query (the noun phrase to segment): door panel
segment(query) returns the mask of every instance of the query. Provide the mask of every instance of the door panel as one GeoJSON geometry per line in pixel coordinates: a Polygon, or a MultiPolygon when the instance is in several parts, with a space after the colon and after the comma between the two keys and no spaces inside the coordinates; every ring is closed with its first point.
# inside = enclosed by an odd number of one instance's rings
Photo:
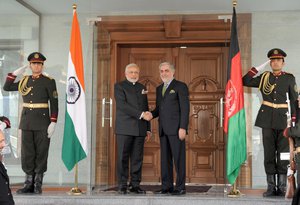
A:
{"type": "Polygon", "coordinates": [[[190,94],[190,115],[189,134],[186,141],[187,153],[187,182],[196,183],[224,183],[224,141],[222,129],[220,127],[220,108],[219,99],[223,96],[225,85],[225,77],[227,53],[227,49],[220,47],[202,47],[200,48],[194,48],[180,49],[178,58],[179,64],[178,68],[180,75],[188,85],[190,94]]]}
{"type": "MultiPolygon", "coordinates": [[[[222,131],[219,127],[220,112],[219,99],[224,93],[224,78],[225,62],[227,50],[219,47],[214,48],[202,47],[198,47],[182,49],[176,48],[148,48],[150,47],[138,48],[121,47],[119,52],[120,56],[118,75],[119,80],[124,79],[124,67],[129,63],[133,62],[140,66],[140,82],[146,86],[148,91],[148,97],[150,110],[155,109],[155,91],[157,86],[161,83],[158,66],[161,62],[168,61],[174,63],[176,68],[175,78],[188,84],[190,95],[190,117],[189,134],[186,141],[187,155],[186,163],[187,171],[187,182],[194,183],[224,183],[224,141],[222,131]]],[[[160,182],[160,151],[157,118],[151,122],[153,137],[151,141],[145,144],[143,171],[143,182],[160,182]]]]}

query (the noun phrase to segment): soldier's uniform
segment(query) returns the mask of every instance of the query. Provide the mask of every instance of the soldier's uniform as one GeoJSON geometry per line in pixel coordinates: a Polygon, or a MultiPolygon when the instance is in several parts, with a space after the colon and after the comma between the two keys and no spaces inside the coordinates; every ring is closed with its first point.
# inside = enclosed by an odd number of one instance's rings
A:
{"type": "MultiPolygon", "coordinates": [[[[288,140],[284,138],[283,133],[284,130],[287,126],[287,118],[286,114],[288,109],[286,93],[288,93],[290,100],[292,117],[292,121],[295,122],[296,118],[296,108],[298,93],[295,78],[292,74],[281,71],[277,74],[267,71],[264,72],[257,77],[253,77],[259,72],[253,66],[243,78],[243,82],[244,86],[253,87],[257,87],[261,92],[263,100],[256,119],[255,126],[262,127],[264,154],[264,163],[265,171],[267,175],[268,189],[264,194],[264,196],[270,196],[277,195],[284,196],[286,184],[286,179],[287,167],[289,160],[280,160],[280,153],[285,152],[289,152],[288,140]],[[276,190],[275,175],[278,174],[277,187],[277,192],[276,190]]],[[[268,56],[271,60],[281,58],[284,62],[285,52],[280,49],[273,49],[268,52],[268,56]]]]}
{"type": "MultiPolygon", "coordinates": [[[[3,89],[7,91],[19,91],[23,99],[23,107],[19,127],[22,131],[21,161],[23,170],[26,174],[26,179],[24,187],[19,193],[24,193],[33,192],[34,183],[42,183],[43,174],[47,169],[47,161],[50,142],[47,131],[50,122],[56,122],[58,114],[58,98],[55,80],[42,74],[38,76],[25,76],[19,81],[15,83],[16,76],[9,72],[3,89]],[[50,112],[48,111],[50,106],[50,112]]],[[[41,53],[36,52],[28,55],[28,60],[30,63],[37,62],[43,63],[46,59],[41,53]]]]}
{"type": "Polygon", "coordinates": [[[295,153],[296,170],[297,172],[297,186],[299,189],[300,185],[300,119],[299,121],[300,108],[298,108],[297,115],[298,122],[297,122],[296,126],[288,128],[287,128],[285,136],[289,136],[293,138],[294,142],[295,150],[294,149],[295,153]]]}

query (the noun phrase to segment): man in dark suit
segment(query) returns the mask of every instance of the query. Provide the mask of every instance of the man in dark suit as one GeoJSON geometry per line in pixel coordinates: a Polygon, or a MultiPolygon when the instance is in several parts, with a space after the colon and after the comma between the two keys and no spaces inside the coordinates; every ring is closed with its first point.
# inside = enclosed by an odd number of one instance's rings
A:
{"type": "Polygon", "coordinates": [[[186,169],[186,159],[185,138],[187,133],[189,120],[189,94],[187,85],[185,83],[175,80],[174,77],[175,70],[174,66],[167,62],[164,62],[159,65],[160,76],[163,82],[156,90],[156,107],[152,112],[153,117],[159,117],[159,129],[161,153],[161,169],[162,189],[154,193],[157,194],[166,194],[170,193],[173,195],[181,195],[186,193],[185,187],[186,169]],[[175,190],[173,184],[173,161],[174,161],[177,178],[176,179],[176,185],[175,190]]]}
{"type": "Polygon", "coordinates": [[[289,162],[288,160],[281,160],[280,153],[289,152],[288,140],[284,138],[283,133],[284,129],[287,127],[287,118],[286,113],[288,110],[288,106],[286,102],[286,93],[290,94],[289,95],[291,106],[292,121],[295,122],[296,118],[296,110],[298,93],[295,78],[292,74],[282,71],[284,64],[285,66],[284,59],[286,57],[286,53],[282,50],[278,48],[274,48],[268,52],[267,57],[271,60],[256,68],[251,68],[249,72],[243,77],[243,82],[244,86],[253,87],[257,87],[261,91],[263,100],[256,119],[255,125],[262,128],[264,155],[264,165],[267,178],[267,191],[263,193],[263,197],[280,196],[285,196],[287,175],[287,166],[289,162]],[[273,72],[267,71],[263,72],[260,76],[254,77],[258,72],[258,71],[263,69],[269,62],[273,72]],[[277,173],[277,185],[275,177],[277,173]]]}
{"type": "MultiPolygon", "coordinates": [[[[0,204],[3,205],[13,205],[15,204],[13,198],[10,187],[9,186],[9,177],[8,177],[6,169],[3,164],[1,160],[0,163],[0,204]]],[[[0,153],[5,146],[5,138],[2,129],[0,129],[0,153]]],[[[3,124],[2,120],[1,122],[0,120],[0,125],[3,124]]]]}
{"type": "Polygon", "coordinates": [[[145,194],[146,192],[140,188],[140,185],[142,173],[143,155],[145,138],[149,139],[151,135],[150,128],[150,123],[146,120],[150,120],[152,117],[151,113],[147,112],[149,108],[148,107],[147,91],[145,86],[137,82],[139,78],[140,68],[135,64],[130,64],[126,66],[125,71],[126,80],[115,84],[114,91],[116,103],[116,112],[115,131],[117,139],[118,158],[117,165],[117,169],[119,192],[121,194],[127,194],[127,187],[129,167],[128,163],[130,162],[130,182],[129,191],[132,193],[141,194],[145,194]]]}
{"type": "Polygon", "coordinates": [[[24,66],[7,75],[5,84],[3,88],[7,91],[19,91],[23,99],[23,108],[19,127],[22,131],[21,156],[21,162],[23,171],[26,173],[26,177],[24,187],[16,191],[19,194],[24,194],[31,193],[42,194],[42,184],[44,173],[47,169],[47,163],[50,140],[55,128],[58,114],[58,98],[55,80],[42,74],[45,59],[44,55],[38,52],[34,52],[28,56],[29,65],[33,75],[26,75],[19,81],[15,82],[17,76],[23,74],[27,66],[24,66]],[[50,110],[51,116],[49,113],[49,104],[50,106],[50,110]]]}

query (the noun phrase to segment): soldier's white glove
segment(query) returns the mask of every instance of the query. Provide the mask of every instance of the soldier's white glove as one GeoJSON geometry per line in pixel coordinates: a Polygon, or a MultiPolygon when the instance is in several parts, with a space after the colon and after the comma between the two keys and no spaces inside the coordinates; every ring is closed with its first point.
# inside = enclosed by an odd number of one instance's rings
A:
{"type": "Polygon", "coordinates": [[[5,122],[0,121],[0,130],[3,131],[6,127],[7,126],[5,122]]]}
{"type": "Polygon", "coordinates": [[[255,67],[257,71],[260,71],[264,69],[267,64],[269,64],[270,60],[269,60],[264,63],[256,67],[255,67]]]}
{"type": "Polygon", "coordinates": [[[24,66],[23,66],[12,72],[14,73],[11,73],[15,76],[17,76],[23,74],[28,66],[26,65],[24,66]]]}
{"type": "Polygon", "coordinates": [[[51,137],[53,134],[55,129],[56,123],[55,122],[51,122],[49,126],[48,127],[47,134],[48,132],[48,138],[52,138],[51,137]]]}

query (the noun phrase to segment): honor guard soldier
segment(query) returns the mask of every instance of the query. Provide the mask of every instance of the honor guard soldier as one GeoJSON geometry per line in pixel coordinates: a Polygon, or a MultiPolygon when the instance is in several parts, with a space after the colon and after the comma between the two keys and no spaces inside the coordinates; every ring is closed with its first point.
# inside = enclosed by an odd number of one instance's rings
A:
{"type": "Polygon", "coordinates": [[[54,131],[57,120],[58,112],[58,97],[55,80],[42,74],[44,63],[46,59],[44,55],[38,52],[34,52],[28,56],[29,66],[32,72],[32,75],[26,75],[19,81],[15,82],[16,77],[24,73],[27,67],[26,65],[8,74],[4,87],[4,90],[9,91],[19,91],[23,99],[23,107],[19,127],[22,131],[21,156],[21,160],[22,168],[26,175],[25,183],[23,188],[16,190],[18,194],[34,193],[38,194],[42,194],[42,183],[44,174],[47,169],[47,161],[50,142],[50,138],[54,131]]]}
{"type": "MultiPolygon", "coordinates": [[[[13,198],[10,187],[9,180],[9,176],[7,175],[7,171],[3,163],[2,164],[2,160],[0,160],[0,204],[3,205],[13,205],[15,204],[13,198]]],[[[0,117],[0,154],[2,150],[6,145],[5,142],[5,137],[3,131],[3,129],[9,128],[10,127],[10,123],[7,117],[0,117]]]]}
{"type": "Polygon", "coordinates": [[[287,160],[281,160],[280,155],[285,152],[289,152],[289,147],[288,140],[283,136],[283,132],[287,125],[287,118],[286,114],[288,109],[286,93],[288,93],[290,98],[291,106],[292,122],[295,123],[296,117],[296,108],[298,93],[295,78],[292,74],[282,71],[284,64],[284,59],[287,55],[284,51],[278,48],[274,48],[269,51],[267,55],[270,60],[260,66],[251,68],[247,74],[243,78],[243,82],[244,86],[253,87],[257,87],[261,92],[263,100],[256,119],[255,125],[262,128],[264,155],[264,165],[267,178],[267,191],[263,193],[263,197],[278,196],[285,196],[287,175],[287,166],[290,162],[287,160]],[[269,62],[273,72],[267,71],[263,72],[260,76],[254,77],[258,72],[258,71],[263,69],[269,62]],[[275,177],[277,174],[277,184],[275,177]]]}
{"type": "Polygon", "coordinates": [[[299,121],[300,115],[300,98],[298,98],[298,103],[297,118],[297,122],[296,126],[287,128],[284,131],[284,136],[288,138],[288,137],[292,137],[294,141],[295,151],[294,149],[295,157],[296,166],[297,178],[297,186],[299,190],[300,184],[300,119],[299,121]]]}

